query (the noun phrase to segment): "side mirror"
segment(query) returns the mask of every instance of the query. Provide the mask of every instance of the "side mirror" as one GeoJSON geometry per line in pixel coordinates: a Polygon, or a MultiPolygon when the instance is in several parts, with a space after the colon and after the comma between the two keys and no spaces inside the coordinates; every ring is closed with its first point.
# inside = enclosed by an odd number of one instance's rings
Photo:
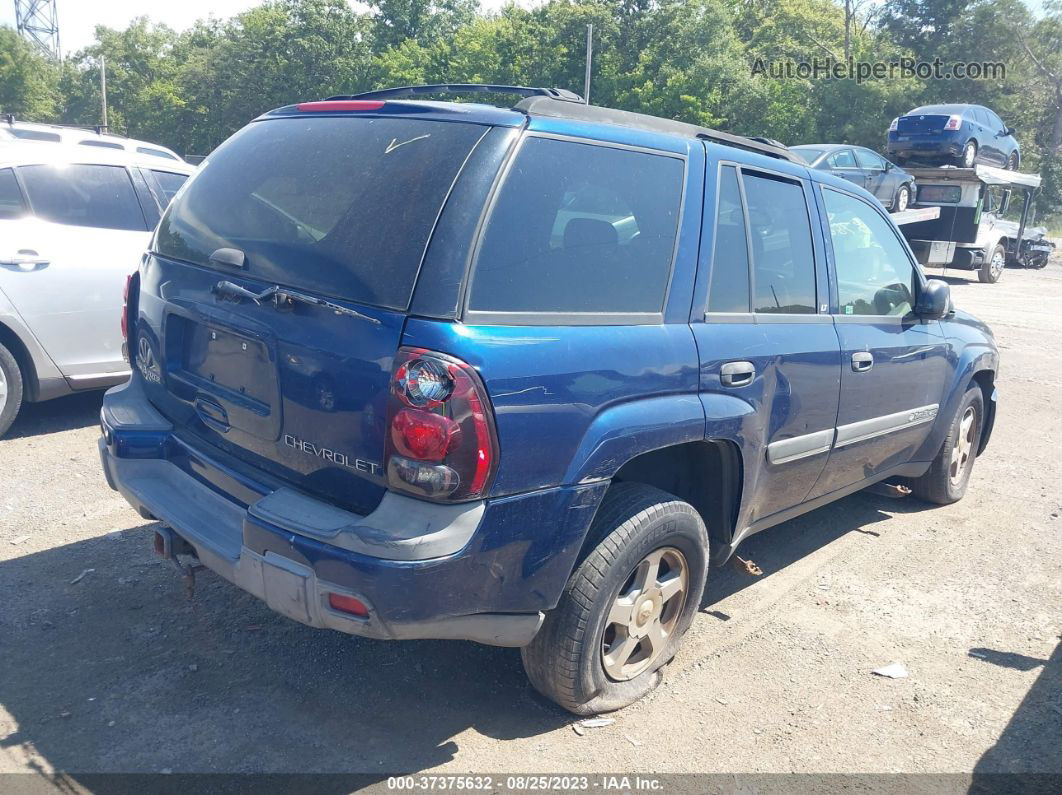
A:
{"type": "Polygon", "coordinates": [[[946,282],[932,278],[926,284],[919,297],[915,312],[920,316],[926,319],[940,319],[946,316],[952,309],[949,286],[946,282]]]}
{"type": "Polygon", "coordinates": [[[884,171],[887,172],[892,170],[896,167],[895,166],[892,162],[888,161],[885,161],[884,171]]]}

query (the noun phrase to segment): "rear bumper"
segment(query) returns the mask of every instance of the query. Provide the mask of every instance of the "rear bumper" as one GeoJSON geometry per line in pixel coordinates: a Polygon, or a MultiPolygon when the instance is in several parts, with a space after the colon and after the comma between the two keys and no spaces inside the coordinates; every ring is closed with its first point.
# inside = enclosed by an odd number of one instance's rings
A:
{"type": "Polygon", "coordinates": [[[375,512],[363,517],[287,488],[276,489],[247,504],[209,485],[167,458],[175,443],[170,424],[148,403],[135,379],[107,393],[101,415],[100,455],[107,482],[142,514],[158,518],[193,548],[200,562],[224,578],[266,602],[274,610],[307,625],[382,639],[442,638],[472,640],[493,645],[523,646],[535,636],[546,611],[557,603],[605,485],[550,489],[520,496],[457,506],[435,505],[389,492],[375,512]],[[328,594],[355,596],[369,608],[364,619],[330,608],[328,594]]]}
{"type": "Polygon", "coordinates": [[[948,134],[947,137],[919,138],[912,135],[908,140],[900,141],[894,133],[890,133],[886,146],[886,155],[901,156],[911,156],[919,154],[932,154],[952,156],[962,155],[963,143],[957,135],[948,134]]]}

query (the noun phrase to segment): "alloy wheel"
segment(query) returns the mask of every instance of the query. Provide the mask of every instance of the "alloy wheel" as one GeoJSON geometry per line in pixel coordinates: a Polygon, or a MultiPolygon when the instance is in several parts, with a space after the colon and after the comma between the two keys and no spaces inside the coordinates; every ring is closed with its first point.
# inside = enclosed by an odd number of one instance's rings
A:
{"type": "Polygon", "coordinates": [[[902,212],[907,209],[909,201],[909,190],[903,187],[901,187],[897,200],[897,212],[902,212]]]}
{"type": "Polygon", "coordinates": [[[6,375],[2,367],[0,367],[0,413],[2,413],[7,403],[9,391],[6,375]]]}
{"type": "Polygon", "coordinates": [[[976,145],[971,141],[966,146],[963,153],[963,163],[965,167],[973,167],[976,159],[976,145]]]}
{"type": "Polygon", "coordinates": [[[969,406],[961,417],[958,436],[952,450],[949,468],[949,474],[951,482],[956,485],[961,482],[973,453],[973,446],[976,429],[975,423],[976,417],[976,411],[973,406],[969,406]]]}
{"type": "Polygon", "coordinates": [[[689,568],[685,556],[675,547],[663,547],[650,553],[637,564],[617,594],[607,617],[601,651],[601,661],[606,674],[613,680],[624,681],[632,679],[650,668],[662,655],[682,613],[689,590],[689,568]]]}

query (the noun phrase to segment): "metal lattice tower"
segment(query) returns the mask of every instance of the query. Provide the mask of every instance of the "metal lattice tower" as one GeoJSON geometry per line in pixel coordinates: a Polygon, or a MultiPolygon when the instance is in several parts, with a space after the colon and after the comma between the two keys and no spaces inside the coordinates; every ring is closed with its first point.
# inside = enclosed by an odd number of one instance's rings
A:
{"type": "Polygon", "coordinates": [[[15,0],[16,25],[18,33],[31,43],[44,55],[55,60],[61,60],[61,55],[56,0],[15,0]]]}

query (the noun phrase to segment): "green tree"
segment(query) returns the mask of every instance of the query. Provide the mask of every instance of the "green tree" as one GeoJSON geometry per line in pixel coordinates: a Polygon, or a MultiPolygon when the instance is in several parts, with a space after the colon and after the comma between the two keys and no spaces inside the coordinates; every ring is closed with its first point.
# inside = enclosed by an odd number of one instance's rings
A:
{"type": "Polygon", "coordinates": [[[34,121],[54,121],[57,109],[58,91],[58,69],[54,64],[41,55],[12,29],[8,27],[0,27],[0,112],[13,114],[17,118],[34,121]]]}

